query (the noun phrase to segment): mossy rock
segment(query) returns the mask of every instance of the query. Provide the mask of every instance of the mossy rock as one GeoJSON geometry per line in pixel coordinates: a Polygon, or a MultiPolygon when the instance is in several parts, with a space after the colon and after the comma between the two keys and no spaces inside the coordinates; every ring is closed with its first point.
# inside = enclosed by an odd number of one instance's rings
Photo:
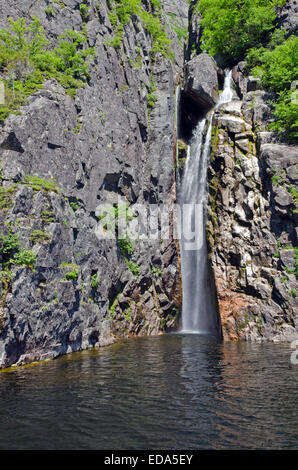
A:
{"type": "Polygon", "coordinates": [[[183,140],[178,140],[178,159],[186,159],[187,156],[188,146],[183,140]]]}

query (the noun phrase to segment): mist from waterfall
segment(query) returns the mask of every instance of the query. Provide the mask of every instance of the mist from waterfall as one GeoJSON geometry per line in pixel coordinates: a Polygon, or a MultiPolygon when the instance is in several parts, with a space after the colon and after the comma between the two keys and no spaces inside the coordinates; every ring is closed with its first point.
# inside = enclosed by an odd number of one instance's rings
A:
{"type": "Polygon", "coordinates": [[[182,224],[183,230],[180,244],[181,252],[182,292],[183,297],[182,318],[182,333],[189,333],[219,335],[219,321],[217,313],[216,293],[208,262],[208,256],[205,227],[206,219],[207,185],[207,172],[211,145],[213,116],[217,106],[232,101],[233,93],[231,86],[232,78],[232,71],[227,71],[225,77],[223,90],[219,96],[215,109],[211,112],[208,120],[205,118],[200,121],[195,129],[190,143],[184,173],[179,186],[179,201],[184,219],[182,224]],[[195,235],[193,239],[185,235],[185,221],[186,219],[195,235]]]}

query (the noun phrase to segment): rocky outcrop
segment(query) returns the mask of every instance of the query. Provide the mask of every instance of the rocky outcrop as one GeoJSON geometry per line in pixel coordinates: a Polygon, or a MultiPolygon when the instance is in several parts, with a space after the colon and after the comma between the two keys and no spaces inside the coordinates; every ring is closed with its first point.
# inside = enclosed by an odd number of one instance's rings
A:
{"type": "MultiPolygon", "coordinates": [[[[181,302],[179,260],[173,239],[134,241],[132,250],[125,257],[117,240],[99,240],[96,235],[98,204],[117,204],[119,196],[125,204],[173,204],[175,200],[175,182],[174,155],[175,141],[174,102],[176,74],[183,61],[183,50],[167,14],[163,14],[164,21],[174,41],[175,59],[173,63],[161,54],[156,54],[154,63],[150,60],[151,38],[137,19],[124,27],[123,45],[120,50],[107,45],[113,34],[107,2],[88,2],[89,16],[84,26],[79,9],[80,2],[76,0],[55,3],[52,16],[45,13],[48,2],[8,1],[0,6],[2,26],[6,26],[6,18],[39,17],[54,48],[57,37],[67,29],[87,30],[88,46],[94,47],[96,54],[91,69],[91,83],[79,89],[73,100],[55,80],[48,81],[43,89],[33,94],[17,116],[9,116],[0,130],[1,165],[0,230],[4,235],[17,234],[22,247],[34,253],[37,260],[34,268],[12,265],[9,279],[2,273],[2,292],[0,314],[0,367],[55,357],[68,352],[111,343],[119,335],[156,334],[176,325],[181,302]],[[147,106],[147,95],[152,88],[152,81],[156,87],[154,108],[147,106]]],[[[166,13],[175,13],[187,28],[187,2],[165,2],[166,13]]]]}
{"type": "Polygon", "coordinates": [[[217,70],[218,68],[213,58],[209,54],[203,53],[196,56],[185,64],[185,79],[184,90],[187,96],[193,100],[197,106],[203,110],[207,110],[211,108],[215,105],[218,91],[218,81],[217,70]]]}
{"type": "Polygon", "coordinates": [[[279,23],[282,28],[287,30],[291,34],[297,34],[298,26],[298,7],[297,0],[288,0],[284,3],[286,4],[282,7],[278,7],[277,9],[278,13],[279,23]]]}
{"type": "Polygon", "coordinates": [[[241,72],[242,64],[238,64],[233,71],[235,86],[242,99],[219,107],[214,119],[212,152],[209,170],[209,216],[207,226],[207,231],[211,265],[214,271],[224,338],[235,340],[241,339],[254,340],[289,341],[298,338],[297,285],[297,264],[298,260],[297,245],[297,147],[278,143],[275,136],[266,130],[271,118],[266,92],[259,90],[251,91],[250,81],[241,72]]]}

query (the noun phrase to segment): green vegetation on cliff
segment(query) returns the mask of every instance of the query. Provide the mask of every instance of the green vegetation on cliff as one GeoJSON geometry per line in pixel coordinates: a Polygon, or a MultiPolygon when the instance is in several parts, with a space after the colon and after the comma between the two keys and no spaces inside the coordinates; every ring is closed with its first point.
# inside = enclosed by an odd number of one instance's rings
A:
{"type": "Polygon", "coordinates": [[[218,56],[224,65],[232,65],[245,59],[246,63],[246,72],[260,77],[264,88],[274,94],[271,105],[276,121],[269,126],[272,130],[285,135],[291,140],[298,138],[298,94],[295,88],[295,82],[298,78],[298,40],[296,36],[286,38],[286,32],[278,29],[276,7],[285,5],[285,0],[200,0],[196,6],[197,11],[202,17],[201,22],[203,29],[201,40],[201,48],[213,55],[218,56]]]}
{"type": "Polygon", "coordinates": [[[276,15],[275,6],[284,4],[286,0],[200,0],[197,5],[197,10],[202,16],[201,23],[203,27],[202,42],[207,51],[212,55],[222,55],[227,62],[236,62],[242,59],[250,48],[254,47],[267,40],[269,33],[273,31],[276,25],[276,15]]]}
{"type": "Polygon", "coordinates": [[[109,0],[108,3],[110,10],[109,19],[116,32],[116,36],[107,44],[119,49],[122,43],[123,31],[123,27],[127,24],[132,21],[134,22],[134,17],[138,17],[140,20],[144,28],[150,35],[152,39],[152,43],[151,56],[153,56],[158,52],[171,59],[174,55],[170,49],[171,40],[167,36],[166,32],[160,20],[161,3],[157,0],[152,0],[149,3],[151,7],[151,12],[146,10],[142,4],[142,0],[109,0]]]}
{"type": "Polygon", "coordinates": [[[8,18],[9,28],[0,28],[0,72],[5,84],[5,105],[0,105],[0,121],[5,119],[7,115],[17,111],[19,107],[25,103],[27,98],[38,89],[42,88],[46,79],[54,78],[65,88],[67,93],[74,96],[77,89],[89,81],[88,58],[94,54],[94,49],[85,47],[87,39],[85,34],[70,30],[66,30],[58,39],[58,45],[53,51],[44,33],[44,30],[37,17],[33,17],[31,24],[27,24],[25,19],[21,18],[16,21],[8,18]]]}
{"type": "Polygon", "coordinates": [[[8,234],[0,233],[0,253],[2,257],[2,263],[6,270],[9,270],[14,265],[22,265],[33,269],[36,261],[36,257],[34,253],[28,250],[22,249],[18,234],[12,232],[11,228],[8,234]]]}
{"type": "Polygon", "coordinates": [[[286,133],[290,139],[298,138],[298,93],[296,88],[298,84],[294,82],[298,80],[298,39],[295,35],[282,42],[274,46],[271,41],[267,48],[263,47],[251,50],[247,58],[247,66],[251,68],[253,74],[260,77],[265,88],[276,93],[276,98],[273,104],[273,111],[276,118],[276,121],[270,125],[271,129],[280,133],[286,133]]]}

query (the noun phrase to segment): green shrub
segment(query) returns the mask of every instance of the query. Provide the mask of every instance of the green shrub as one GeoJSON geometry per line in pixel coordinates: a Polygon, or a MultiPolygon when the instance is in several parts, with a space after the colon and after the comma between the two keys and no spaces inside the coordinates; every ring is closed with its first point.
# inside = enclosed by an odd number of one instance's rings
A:
{"type": "Polygon", "coordinates": [[[123,256],[127,256],[132,254],[134,250],[133,245],[133,244],[127,235],[126,238],[122,238],[118,239],[120,250],[123,256]]]}
{"type": "Polygon", "coordinates": [[[55,11],[53,7],[54,6],[50,6],[46,8],[45,11],[46,15],[49,16],[53,16],[55,12],[55,11]]]}
{"type": "Polygon", "coordinates": [[[273,175],[271,179],[272,179],[273,186],[274,185],[278,184],[279,180],[280,182],[280,178],[279,176],[275,174],[276,175],[273,175]]]}
{"type": "Polygon", "coordinates": [[[62,8],[65,8],[66,6],[64,2],[57,0],[53,0],[54,3],[58,5],[62,8]]]}
{"type": "Polygon", "coordinates": [[[19,252],[15,254],[14,258],[11,260],[12,264],[19,265],[24,265],[32,269],[34,268],[36,260],[36,258],[35,254],[30,251],[26,250],[20,250],[19,252]]]}
{"type": "Polygon", "coordinates": [[[0,238],[1,246],[0,250],[3,256],[3,264],[7,267],[14,265],[24,265],[29,267],[33,270],[36,260],[36,255],[30,251],[22,249],[18,234],[13,233],[11,231],[7,234],[0,234],[0,238]]]}
{"type": "Polygon", "coordinates": [[[149,85],[148,89],[147,98],[147,104],[150,110],[151,109],[154,107],[156,100],[157,102],[157,98],[156,94],[157,88],[153,80],[152,80],[149,85]]]}
{"type": "Polygon", "coordinates": [[[115,228],[116,237],[123,238],[124,235],[121,233],[119,237],[119,222],[126,224],[134,218],[133,214],[127,203],[117,204],[112,207],[104,208],[104,211],[97,217],[103,224],[103,229],[107,231],[113,231],[115,228]]]}
{"type": "Polygon", "coordinates": [[[90,15],[88,6],[86,4],[82,3],[80,6],[80,11],[81,17],[83,22],[87,22],[89,18],[89,14],[90,15]]]}
{"type": "Polygon", "coordinates": [[[2,270],[4,271],[0,271],[0,281],[2,284],[2,289],[1,298],[5,297],[8,291],[12,281],[14,274],[9,270],[2,270]]]}
{"type": "Polygon", "coordinates": [[[19,250],[20,246],[19,236],[18,235],[11,232],[10,233],[6,235],[4,234],[0,234],[0,241],[1,245],[2,245],[0,249],[3,254],[6,255],[10,255],[14,252],[19,250]]]}
{"type": "Polygon", "coordinates": [[[161,268],[152,267],[151,272],[152,274],[157,276],[158,277],[162,277],[163,272],[161,268]]]}
{"type": "Polygon", "coordinates": [[[132,273],[134,276],[138,276],[140,273],[140,269],[138,265],[132,262],[127,260],[126,258],[125,260],[127,265],[129,269],[132,273]]]}
{"type": "Polygon", "coordinates": [[[69,263],[63,263],[62,262],[61,267],[68,267],[72,268],[72,271],[70,271],[66,272],[63,278],[63,280],[77,280],[78,278],[79,272],[79,268],[77,265],[69,263]]]}
{"type": "Polygon", "coordinates": [[[65,274],[64,279],[67,280],[77,280],[78,278],[78,271],[74,270],[75,271],[68,272],[65,274]]]}
{"type": "Polygon", "coordinates": [[[290,140],[294,140],[298,138],[298,99],[294,97],[294,90],[286,90],[278,94],[277,101],[273,105],[273,113],[276,119],[274,123],[270,123],[269,128],[277,133],[286,135],[290,140]]]}
{"type": "Polygon", "coordinates": [[[276,92],[281,92],[285,89],[290,89],[291,83],[298,78],[298,55],[297,51],[298,45],[298,39],[295,35],[286,40],[281,44],[275,45],[277,46],[272,49],[269,44],[268,48],[261,48],[254,51],[259,55],[258,63],[252,70],[254,74],[261,77],[263,85],[267,88],[276,92]]]}
{"type": "Polygon", "coordinates": [[[98,287],[99,283],[99,279],[97,275],[98,274],[95,274],[91,276],[91,287],[92,289],[96,289],[98,287]]]}
{"type": "Polygon", "coordinates": [[[70,201],[72,202],[69,202],[70,207],[72,208],[75,213],[78,209],[82,208],[81,207],[80,203],[74,201],[70,201]]]}
{"type": "Polygon", "coordinates": [[[294,298],[298,297],[297,296],[297,291],[295,289],[291,289],[289,292],[289,295],[294,298]]]}

